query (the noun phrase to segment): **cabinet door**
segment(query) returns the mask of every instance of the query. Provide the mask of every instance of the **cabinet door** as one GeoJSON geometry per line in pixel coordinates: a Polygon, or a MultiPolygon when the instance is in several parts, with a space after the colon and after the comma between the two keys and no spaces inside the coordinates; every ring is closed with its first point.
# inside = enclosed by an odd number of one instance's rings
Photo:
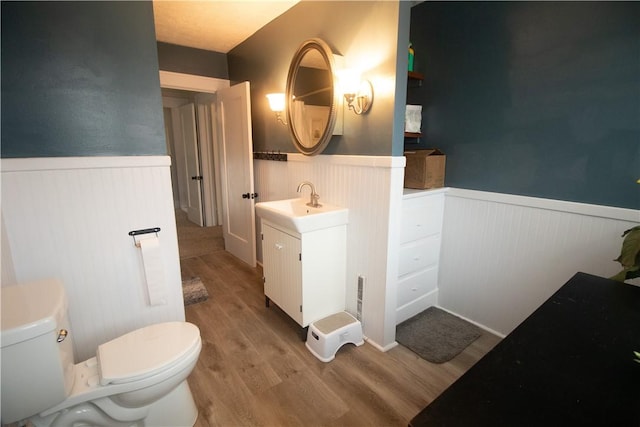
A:
{"type": "Polygon", "coordinates": [[[298,323],[302,324],[301,306],[302,302],[302,277],[300,256],[301,250],[301,244],[299,239],[263,223],[262,227],[263,239],[263,268],[265,280],[264,288],[266,296],[275,303],[285,312],[298,323]]]}

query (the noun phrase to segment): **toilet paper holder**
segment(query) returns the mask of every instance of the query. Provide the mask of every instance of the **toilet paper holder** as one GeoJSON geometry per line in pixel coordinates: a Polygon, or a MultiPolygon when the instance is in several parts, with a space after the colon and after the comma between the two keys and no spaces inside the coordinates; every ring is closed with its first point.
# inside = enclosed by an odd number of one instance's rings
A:
{"type": "Polygon", "coordinates": [[[157,238],[157,236],[159,231],[161,230],[160,227],[154,227],[152,228],[144,229],[129,231],[128,235],[133,237],[135,247],[140,247],[140,242],[136,240],[135,236],[152,233],[155,233],[157,238]]]}

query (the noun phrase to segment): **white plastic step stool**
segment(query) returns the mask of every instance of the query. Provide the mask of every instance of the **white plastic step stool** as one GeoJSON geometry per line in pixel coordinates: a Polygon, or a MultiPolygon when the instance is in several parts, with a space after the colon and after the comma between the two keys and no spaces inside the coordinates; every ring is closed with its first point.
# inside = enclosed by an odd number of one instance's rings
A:
{"type": "Polygon", "coordinates": [[[320,360],[324,362],[328,362],[334,359],[336,353],[341,346],[347,343],[351,343],[357,346],[364,344],[361,322],[347,312],[340,312],[311,323],[309,326],[307,338],[305,345],[312,354],[320,360]]]}

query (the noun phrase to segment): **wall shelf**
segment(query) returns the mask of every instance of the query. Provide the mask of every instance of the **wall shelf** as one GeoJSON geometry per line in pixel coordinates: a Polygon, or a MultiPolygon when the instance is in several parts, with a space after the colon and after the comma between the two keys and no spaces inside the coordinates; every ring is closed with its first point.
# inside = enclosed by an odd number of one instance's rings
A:
{"type": "MultiPolygon", "coordinates": [[[[418,86],[422,86],[422,82],[425,76],[421,73],[413,71],[408,71],[408,82],[415,82],[412,84],[408,84],[407,90],[412,86],[414,87],[418,86]],[[415,83],[417,81],[417,86],[415,83]]],[[[413,144],[420,143],[420,138],[422,137],[422,133],[418,132],[404,132],[405,144],[410,143],[408,144],[413,144]]]]}
{"type": "Polygon", "coordinates": [[[409,71],[408,74],[408,78],[412,80],[420,80],[420,81],[424,79],[424,75],[421,73],[420,73],[413,71],[409,71]]]}

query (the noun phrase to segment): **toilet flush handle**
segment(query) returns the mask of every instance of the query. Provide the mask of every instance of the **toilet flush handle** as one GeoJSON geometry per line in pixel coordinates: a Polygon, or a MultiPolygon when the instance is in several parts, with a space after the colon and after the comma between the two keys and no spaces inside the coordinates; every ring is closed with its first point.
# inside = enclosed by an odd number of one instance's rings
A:
{"type": "Polygon", "coordinates": [[[59,332],[57,339],[57,342],[60,343],[63,341],[64,341],[68,334],[68,331],[65,329],[61,329],[59,332]]]}

